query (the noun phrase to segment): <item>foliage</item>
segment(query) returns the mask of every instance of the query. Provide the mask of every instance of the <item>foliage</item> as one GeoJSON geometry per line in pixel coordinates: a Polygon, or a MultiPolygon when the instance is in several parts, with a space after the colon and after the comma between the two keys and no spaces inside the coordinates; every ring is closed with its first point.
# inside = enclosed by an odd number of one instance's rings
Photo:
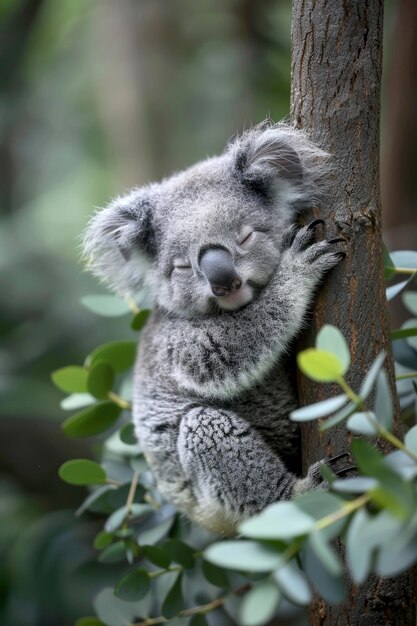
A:
{"type": "MultiPolygon", "coordinates": [[[[130,411],[129,372],[136,354],[132,342],[116,342],[96,348],[81,366],[68,366],[51,375],[56,385],[71,395],[61,402],[64,409],[81,409],[62,423],[64,431],[71,437],[89,437],[112,430],[118,432],[103,441],[103,459],[101,464],[85,459],[74,459],[60,468],[60,477],[69,483],[90,486],[91,491],[77,512],[80,516],[90,511],[103,516],[103,527],[94,540],[99,562],[106,564],[125,564],[125,570],[112,588],[103,589],[95,598],[96,617],[81,618],[77,624],[120,626],[124,624],[155,624],[181,618],[184,623],[205,624],[204,615],[216,610],[246,626],[262,625],[279,612],[281,604],[308,605],[315,590],[327,601],[335,603],[343,600],[346,588],[344,568],[332,544],[340,538],[346,547],[346,564],[353,580],[360,585],[372,573],[382,576],[393,576],[412,566],[417,560],[417,426],[410,426],[403,442],[392,433],[394,407],[384,368],[385,355],[382,351],[372,364],[359,389],[355,390],[346,381],[352,359],[346,340],[337,328],[326,324],[317,335],[315,346],[298,354],[298,364],[303,373],[319,383],[334,383],[342,392],[325,400],[293,411],[291,419],[299,422],[318,419],[321,431],[343,423],[353,434],[363,436],[352,440],[352,452],[358,474],[341,480],[324,464],[322,471],[328,489],[301,495],[293,501],[273,503],[258,515],[242,523],[236,539],[218,540],[180,517],[157,491],[130,422],[125,422],[130,411]],[[374,445],[378,438],[388,442],[395,449],[384,457],[374,445]]],[[[403,295],[404,304],[415,318],[393,333],[395,342],[406,342],[407,358],[399,356],[397,381],[402,407],[408,411],[415,402],[417,372],[417,292],[406,291],[403,295]]],[[[417,253],[386,253],[386,274],[390,278],[395,274],[409,273],[409,278],[394,289],[390,286],[386,294],[391,297],[404,289],[417,270],[417,253]]],[[[119,315],[123,307],[119,302],[91,296],[83,302],[96,313],[119,315]]],[[[129,302],[137,327],[142,328],[149,313],[129,302]]]]}

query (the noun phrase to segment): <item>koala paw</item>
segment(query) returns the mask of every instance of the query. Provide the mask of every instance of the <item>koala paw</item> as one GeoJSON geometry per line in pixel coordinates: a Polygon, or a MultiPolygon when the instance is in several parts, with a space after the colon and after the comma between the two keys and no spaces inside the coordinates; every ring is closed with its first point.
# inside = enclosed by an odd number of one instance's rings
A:
{"type": "Polygon", "coordinates": [[[349,457],[349,453],[343,453],[331,458],[325,458],[311,465],[308,470],[306,477],[297,481],[294,486],[294,495],[297,495],[317,489],[329,489],[329,484],[323,477],[320,470],[323,465],[328,465],[335,475],[339,477],[344,476],[352,471],[356,471],[356,467],[352,465],[346,466],[339,469],[334,469],[341,459],[345,459],[349,457]]]}
{"type": "Polygon", "coordinates": [[[335,248],[336,244],[346,243],[344,239],[339,237],[333,239],[316,242],[315,237],[315,231],[318,225],[325,224],[322,219],[318,219],[305,226],[294,225],[289,228],[284,234],[282,242],[282,250],[284,255],[289,256],[296,265],[302,266],[319,278],[328,271],[337,265],[342,259],[346,257],[346,251],[335,248]]]}

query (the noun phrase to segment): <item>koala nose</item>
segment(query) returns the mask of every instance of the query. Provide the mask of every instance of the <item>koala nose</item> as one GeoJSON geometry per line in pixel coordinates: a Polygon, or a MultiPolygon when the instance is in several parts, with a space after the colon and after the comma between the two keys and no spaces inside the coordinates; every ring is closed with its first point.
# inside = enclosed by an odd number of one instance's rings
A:
{"type": "Polygon", "coordinates": [[[200,257],[200,269],[205,276],[209,283],[213,293],[216,296],[224,296],[239,289],[242,285],[242,281],[236,271],[233,261],[232,255],[224,248],[217,247],[206,250],[200,257]]]}

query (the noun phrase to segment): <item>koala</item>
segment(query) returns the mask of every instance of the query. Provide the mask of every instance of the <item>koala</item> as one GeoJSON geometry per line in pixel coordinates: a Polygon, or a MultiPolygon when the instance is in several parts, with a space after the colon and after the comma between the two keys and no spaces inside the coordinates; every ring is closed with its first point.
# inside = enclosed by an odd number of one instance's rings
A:
{"type": "Polygon", "coordinates": [[[158,183],[135,189],[94,215],[85,232],[84,250],[92,271],[119,294],[134,293],[144,285],[149,285],[155,306],[141,337],[134,374],[133,418],[137,435],[162,494],[193,521],[218,535],[233,535],[239,523],[273,503],[319,487],[322,482],[320,467],[323,462],[334,463],[339,457],[313,464],[303,479],[291,470],[299,460],[299,426],[289,420],[289,414],[297,405],[285,358],[293,340],[303,326],[312,298],[326,273],[338,264],[346,253],[340,247],[341,239],[316,241],[316,230],[322,219],[303,226],[295,222],[302,211],[317,200],[326,167],[326,154],[311,143],[304,133],[284,123],[267,122],[251,128],[230,142],[222,156],[209,158],[158,183]]]}

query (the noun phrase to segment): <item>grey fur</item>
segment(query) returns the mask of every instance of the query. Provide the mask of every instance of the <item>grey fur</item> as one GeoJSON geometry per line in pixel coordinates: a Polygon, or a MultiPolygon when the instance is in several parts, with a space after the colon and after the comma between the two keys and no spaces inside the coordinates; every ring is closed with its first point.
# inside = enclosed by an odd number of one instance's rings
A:
{"type": "Polygon", "coordinates": [[[313,465],[305,478],[299,478],[285,467],[298,456],[298,430],[287,416],[296,404],[283,359],[292,340],[300,330],[315,291],[323,277],[341,258],[334,245],[326,241],[316,242],[313,228],[291,226],[298,212],[319,195],[320,182],[326,169],[326,155],[312,144],[303,133],[284,124],[263,123],[232,141],[223,155],[202,162],[161,182],[134,191],[116,200],[92,218],[85,235],[85,253],[94,272],[119,293],[133,292],[145,282],[153,289],[155,309],[142,335],[135,373],[134,419],[136,430],[162,493],[193,520],[218,534],[234,534],[237,523],[263,509],[267,504],[319,486],[321,461],[313,465]],[[203,251],[213,246],[228,249],[244,286],[237,292],[221,298],[214,296],[198,262],[203,251]]]}

